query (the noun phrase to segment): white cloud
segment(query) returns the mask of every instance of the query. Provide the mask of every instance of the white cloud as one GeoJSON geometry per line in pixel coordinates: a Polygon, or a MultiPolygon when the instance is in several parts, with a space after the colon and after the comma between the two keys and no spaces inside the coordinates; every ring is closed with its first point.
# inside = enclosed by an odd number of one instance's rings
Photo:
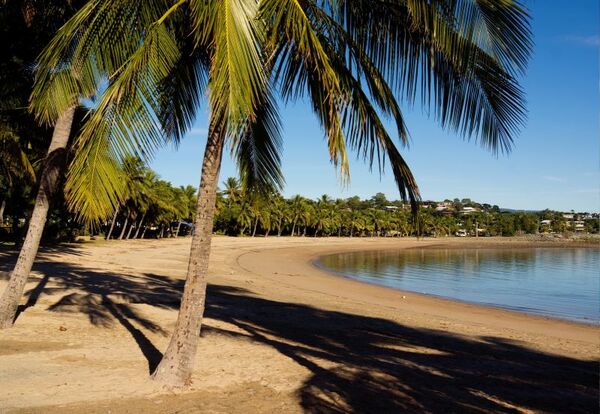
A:
{"type": "Polygon", "coordinates": [[[581,45],[588,46],[599,47],[600,45],[600,36],[598,35],[584,36],[579,36],[572,35],[564,37],[566,38],[564,39],[569,42],[576,43],[581,45]]]}
{"type": "Polygon", "coordinates": [[[548,181],[564,183],[567,182],[567,179],[565,178],[553,176],[542,176],[543,179],[548,181]]]}

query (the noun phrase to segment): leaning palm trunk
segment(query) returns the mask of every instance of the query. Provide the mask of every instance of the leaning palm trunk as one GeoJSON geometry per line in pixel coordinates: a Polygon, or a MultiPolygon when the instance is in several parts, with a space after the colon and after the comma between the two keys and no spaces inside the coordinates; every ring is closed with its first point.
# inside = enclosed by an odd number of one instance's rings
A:
{"type": "Polygon", "coordinates": [[[133,237],[133,239],[137,239],[138,237],[139,232],[141,228],[146,215],[146,212],[144,212],[141,219],[140,220],[136,226],[136,231],[133,237]]]}
{"type": "Polygon", "coordinates": [[[291,237],[294,237],[295,233],[296,225],[296,221],[294,220],[291,232],[291,237]]]}
{"type": "Polygon", "coordinates": [[[45,165],[42,174],[34,208],[30,221],[25,240],[21,248],[17,262],[12,272],[7,286],[0,300],[0,329],[11,327],[15,319],[19,302],[22,296],[27,280],[35,259],[48,214],[51,196],[55,193],[60,173],[64,164],[75,108],[73,107],[65,110],[58,119],[54,128],[52,138],[45,161],[45,165]]]}
{"type": "Polygon", "coordinates": [[[128,232],[126,237],[124,238],[127,240],[129,240],[132,232],[136,224],[134,220],[134,223],[131,224],[128,232]]]}
{"type": "Polygon", "coordinates": [[[258,223],[258,218],[256,218],[253,229],[252,236],[253,237],[255,237],[257,231],[258,223]]]}
{"type": "Polygon", "coordinates": [[[4,224],[4,212],[6,204],[6,200],[3,199],[1,204],[0,205],[0,226],[4,224]]]}
{"type": "Polygon", "coordinates": [[[118,239],[121,240],[122,240],[125,234],[126,228],[127,230],[128,221],[128,217],[126,217],[122,230],[118,239]]]}
{"type": "Polygon", "coordinates": [[[206,288],[206,279],[211,246],[211,239],[213,227],[213,218],[224,137],[217,131],[212,131],[209,135],[204,155],[195,222],[195,230],[192,240],[187,274],[179,312],[174,331],[167,349],[153,376],[155,380],[170,386],[180,387],[190,384],[205,304],[206,288]]]}
{"type": "Polygon", "coordinates": [[[119,208],[118,206],[114,214],[110,229],[109,230],[108,234],[107,234],[105,239],[108,240],[109,240],[111,236],[115,226],[116,220],[119,212],[119,208]]]}

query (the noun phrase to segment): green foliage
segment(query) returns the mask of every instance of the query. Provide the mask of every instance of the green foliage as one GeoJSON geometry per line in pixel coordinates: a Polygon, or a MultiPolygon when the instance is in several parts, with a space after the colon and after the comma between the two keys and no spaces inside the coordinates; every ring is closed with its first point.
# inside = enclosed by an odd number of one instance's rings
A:
{"type": "MultiPolygon", "coordinates": [[[[221,234],[250,236],[287,235],[370,237],[402,237],[407,236],[430,237],[441,237],[454,236],[461,229],[471,236],[475,236],[476,231],[479,236],[512,236],[526,234],[538,234],[541,230],[540,221],[549,216],[566,223],[561,213],[548,211],[537,213],[513,212],[500,212],[498,207],[465,199],[458,203],[447,202],[448,208],[435,209],[437,203],[433,202],[429,208],[421,208],[415,221],[410,212],[410,206],[404,202],[387,200],[384,194],[378,193],[369,199],[363,200],[356,196],[345,199],[334,200],[324,194],[315,201],[298,195],[285,200],[279,193],[246,193],[235,178],[230,177],[223,184],[224,188],[220,193],[221,200],[215,216],[215,231],[221,234]],[[475,208],[473,212],[462,210],[468,206],[475,208]]],[[[598,233],[598,219],[590,219],[585,222],[590,231],[598,233]]]]}

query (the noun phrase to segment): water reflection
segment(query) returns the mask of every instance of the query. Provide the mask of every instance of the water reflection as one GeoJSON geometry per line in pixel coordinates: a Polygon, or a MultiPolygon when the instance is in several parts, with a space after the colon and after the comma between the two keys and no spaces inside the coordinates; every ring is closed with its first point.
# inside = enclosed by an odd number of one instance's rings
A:
{"type": "Polygon", "coordinates": [[[600,250],[583,248],[566,249],[550,248],[523,249],[421,249],[369,251],[337,254],[321,257],[320,265],[349,277],[390,287],[453,298],[461,300],[510,308],[539,314],[555,316],[577,320],[597,321],[599,313],[599,296],[600,250]]]}

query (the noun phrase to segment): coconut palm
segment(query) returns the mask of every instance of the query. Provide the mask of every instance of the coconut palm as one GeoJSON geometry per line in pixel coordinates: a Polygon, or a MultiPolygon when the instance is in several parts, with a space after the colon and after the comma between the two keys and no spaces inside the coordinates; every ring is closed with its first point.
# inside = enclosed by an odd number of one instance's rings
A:
{"type": "Polygon", "coordinates": [[[244,235],[245,231],[251,227],[253,222],[253,218],[252,205],[247,199],[243,199],[240,204],[240,211],[237,220],[239,227],[240,231],[239,235],[244,235]]]}
{"type": "Polygon", "coordinates": [[[238,180],[234,177],[228,177],[224,183],[225,189],[221,192],[227,199],[228,206],[231,208],[232,204],[236,202],[240,199],[242,195],[242,191],[239,184],[238,180]]]}
{"type": "Polygon", "coordinates": [[[284,222],[289,213],[287,207],[285,200],[279,194],[275,196],[270,205],[271,207],[271,220],[273,225],[277,230],[277,237],[281,236],[283,228],[284,222]]]}
{"type": "Polygon", "coordinates": [[[56,191],[60,172],[63,166],[66,156],[66,150],[69,139],[75,108],[70,108],[61,114],[54,127],[52,138],[40,177],[38,190],[34,207],[25,239],[7,285],[0,299],[0,328],[7,328],[13,325],[20,299],[22,295],[30,272],[37,253],[50,206],[50,199],[56,191]]]}
{"type": "Polygon", "coordinates": [[[289,210],[290,214],[289,219],[290,224],[292,224],[291,235],[293,238],[296,234],[296,229],[302,221],[303,217],[307,217],[305,212],[307,207],[306,201],[301,195],[296,195],[290,199],[289,210]]]}
{"type": "Polygon", "coordinates": [[[195,212],[195,207],[197,203],[197,190],[194,186],[188,185],[186,186],[181,186],[180,189],[183,199],[187,202],[186,209],[186,214],[183,218],[189,221],[193,220],[195,212]]]}
{"type": "Polygon", "coordinates": [[[229,144],[239,165],[243,186],[276,189],[283,184],[280,171],[280,124],[274,94],[278,93],[286,100],[308,100],[323,127],[331,160],[345,179],[349,172],[347,149],[353,149],[381,170],[387,157],[402,198],[410,200],[415,209],[419,198],[417,183],[379,116],[391,116],[402,144],[409,141],[397,95],[413,103],[418,95],[421,104],[431,111],[442,126],[477,139],[494,151],[508,149],[524,117],[523,97],[514,75],[525,68],[531,44],[528,15],[519,1],[395,0],[305,0],[144,1],[134,2],[91,1],[62,28],[42,57],[33,108],[43,118],[54,120],[72,105],[72,90],[97,89],[99,74],[110,81],[81,133],[67,183],[69,205],[88,218],[109,214],[119,198],[118,189],[107,178],[115,159],[139,150],[147,153],[165,137],[177,141],[190,127],[206,89],[210,108],[209,130],[203,162],[195,225],[183,298],[172,339],[153,377],[164,383],[179,386],[190,383],[205,300],[205,289],[218,178],[224,145],[229,144]],[[113,155],[94,169],[82,167],[93,152],[113,155]],[[60,76],[59,68],[67,68],[78,77],[60,76]],[[89,196],[92,182],[96,198],[89,196]],[[95,133],[108,139],[94,139],[95,133]]]}
{"type": "MultiPolygon", "coordinates": [[[[13,325],[19,302],[21,297],[37,252],[50,207],[50,200],[56,191],[61,169],[64,163],[75,109],[73,105],[67,105],[51,123],[54,128],[51,137],[44,128],[39,128],[23,108],[27,106],[27,98],[33,83],[29,69],[33,66],[35,57],[40,53],[41,49],[58,27],[72,14],[80,2],[61,1],[45,2],[29,2],[5,1],[0,10],[0,24],[5,36],[16,27],[21,35],[7,43],[0,65],[0,81],[3,85],[0,102],[1,111],[0,130],[6,143],[31,135],[41,137],[49,140],[44,142],[45,155],[39,175],[37,193],[26,236],[8,283],[0,298],[0,329],[9,327],[13,325]],[[20,124],[15,126],[17,119],[20,124]],[[9,134],[11,138],[7,140],[9,134]]],[[[19,162],[23,165],[24,160],[11,143],[12,149],[12,157],[22,158],[19,162]]]]}

